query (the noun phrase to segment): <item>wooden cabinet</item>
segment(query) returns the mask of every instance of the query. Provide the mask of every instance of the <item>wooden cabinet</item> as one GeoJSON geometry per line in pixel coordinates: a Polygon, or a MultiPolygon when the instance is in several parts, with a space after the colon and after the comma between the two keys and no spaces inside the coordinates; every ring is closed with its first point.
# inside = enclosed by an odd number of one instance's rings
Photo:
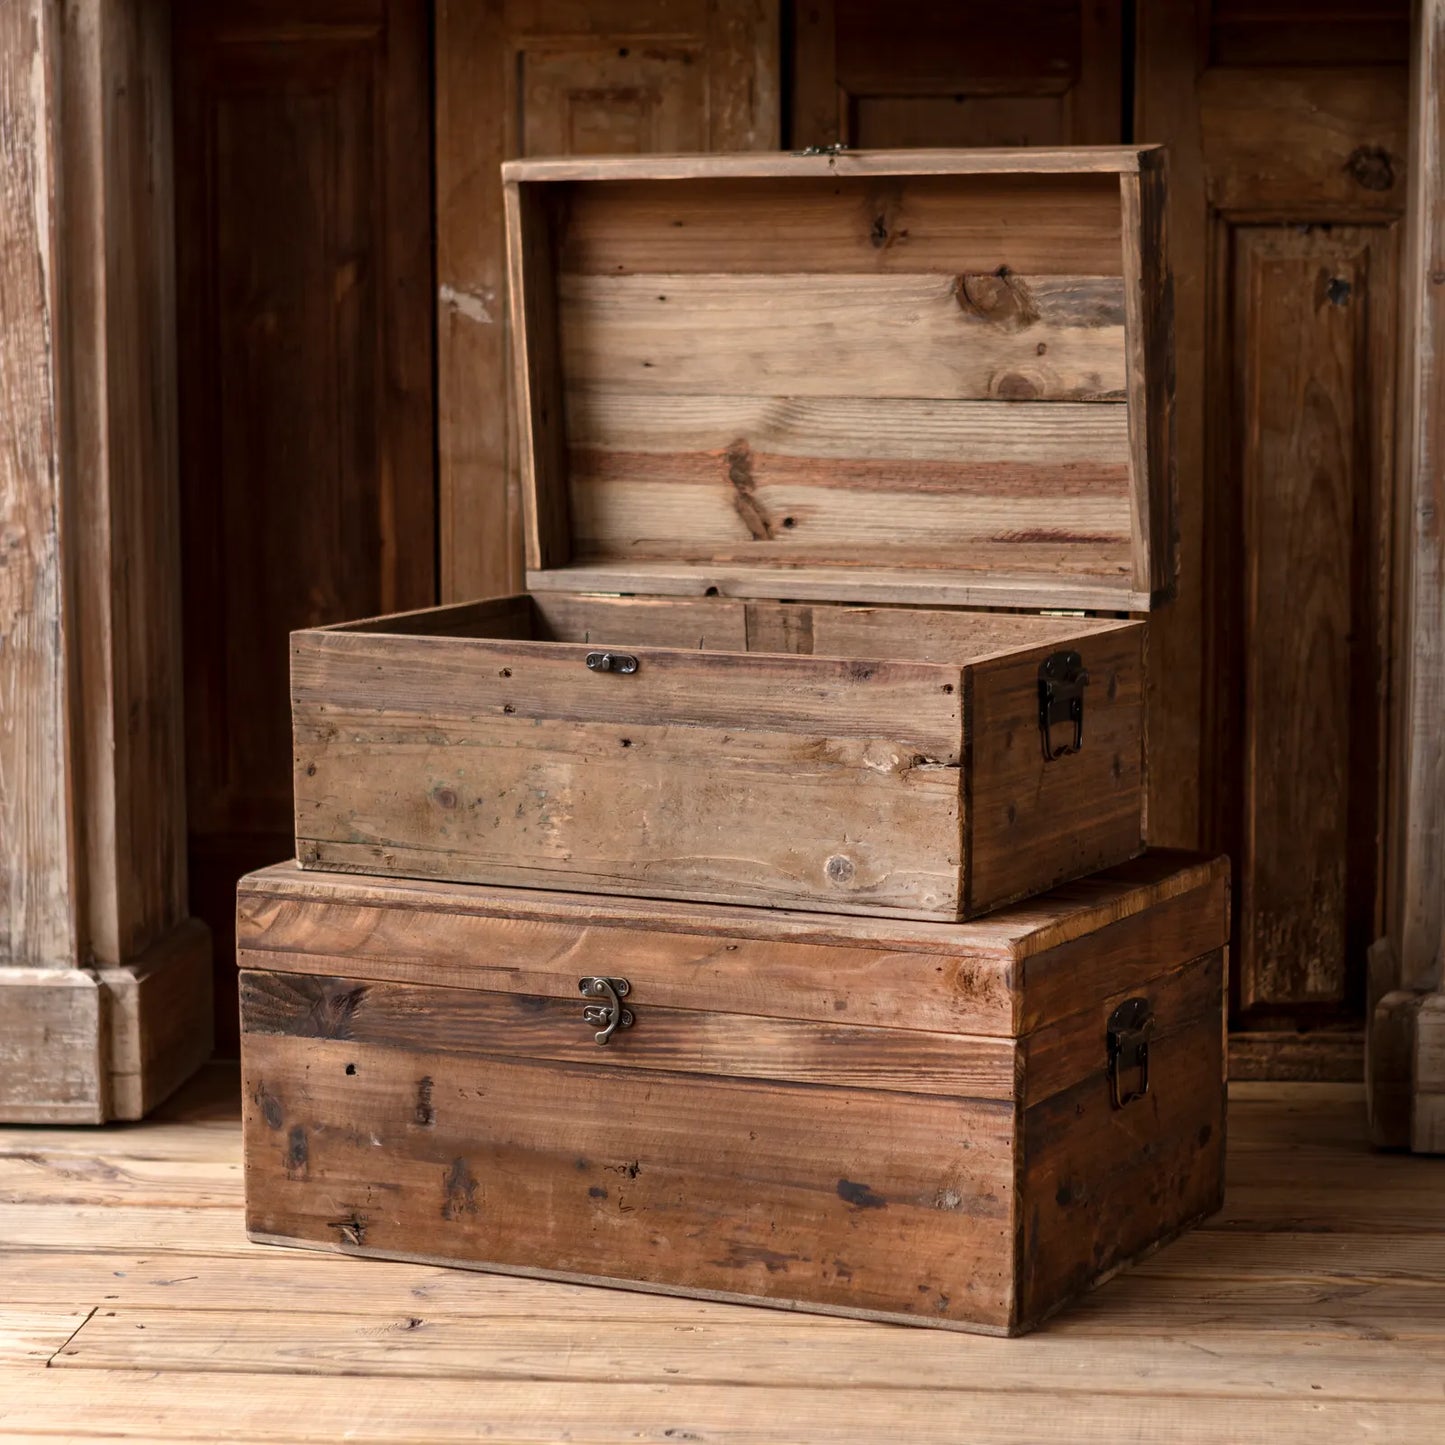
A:
{"type": "MultiPolygon", "coordinates": [[[[435,590],[428,21],[422,0],[330,0],[300,6],[273,0],[225,0],[175,9],[174,59],[177,183],[184,649],[191,886],[197,909],[215,929],[218,957],[227,956],[235,878],[247,868],[290,854],[291,773],[286,640],[291,629],[430,602],[435,590]]],[[[223,1044],[235,1031],[232,999],[219,990],[217,1020],[223,1044]]]]}
{"type": "Polygon", "coordinates": [[[1405,200],[1406,8],[1218,2],[1142,5],[1139,14],[1137,139],[1169,144],[1176,310],[1182,583],[1179,605],[1151,633],[1152,685],[1180,690],[1150,717],[1182,763],[1191,731],[1198,738],[1196,812],[1186,797],[1150,818],[1188,828],[1235,859],[1234,1067],[1237,1074],[1291,1070],[1359,1077],[1366,948],[1381,932],[1393,433],[1401,220],[1405,200]],[[1311,1050],[1300,1053],[1299,1029],[1313,1029],[1311,1050]]]}

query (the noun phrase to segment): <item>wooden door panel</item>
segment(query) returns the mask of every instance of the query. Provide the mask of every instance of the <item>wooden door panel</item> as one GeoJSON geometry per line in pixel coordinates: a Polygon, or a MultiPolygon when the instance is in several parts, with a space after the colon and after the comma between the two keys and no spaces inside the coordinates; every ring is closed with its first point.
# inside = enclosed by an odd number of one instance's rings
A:
{"type": "Polygon", "coordinates": [[[230,904],[238,874],[293,851],[288,671],[290,630],[435,600],[427,17],[422,0],[322,0],[311,7],[256,0],[176,7],[173,62],[176,100],[178,333],[188,814],[193,906],[216,932],[219,1035],[234,1039],[230,904]]]}
{"type": "Polygon", "coordinates": [[[1373,937],[1379,744],[1381,588],[1377,555],[1379,474],[1373,462],[1390,403],[1389,362],[1375,353],[1379,317],[1394,310],[1393,232],[1384,227],[1242,226],[1232,229],[1230,280],[1243,560],[1243,825],[1240,846],[1238,966],[1240,1010],[1352,1003],[1352,965],[1373,937]]]}
{"type": "Polygon", "coordinates": [[[519,53],[520,150],[523,155],[600,154],[706,150],[706,70],[699,48],[673,45],[640,46],[606,44],[554,50],[524,50],[519,53]]]}
{"type": "Polygon", "coordinates": [[[1122,5],[1116,0],[1022,0],[1004,12],[942,0],[925,0],[901,10],[867,0],[817,0],[796,9],[793,143],[823,144],[839,140],[857,148],[1115,143],[1121,140],[1122,5]]]}

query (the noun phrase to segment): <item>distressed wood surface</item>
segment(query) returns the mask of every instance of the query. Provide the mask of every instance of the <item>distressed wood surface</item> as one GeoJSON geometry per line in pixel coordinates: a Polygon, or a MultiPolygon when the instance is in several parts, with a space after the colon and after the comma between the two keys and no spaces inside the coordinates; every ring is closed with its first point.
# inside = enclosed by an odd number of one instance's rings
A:
{"type": "Polygon", "coordinates": [[[1386,307],[1394,270],[1391,238],[1343,226],[1305,234],[1268,226],[1236,230],[1235,320],[1241,370],[1239,413],[1244,552],[1248,574],[1244,622],[1244,832],[1240,862],[1239,1007],[1344,1004],[1363,949],[1373,935],[1376,870],[1374,829],[1381,753],[1378,556],[1380,472],[1359,460],[1373,451],[1370,413],[1358,404],[1361,367],[1368,369],[1376,307],[1386,307]]]}
{"type": "Polygon", "coordinates": [[[974,914],[1130,857],[1141,848],[1142,756],[1141,630],[1137,625],[1051,619],[968,620],[951,614],[710,602],[552,597],[535,601],[529,638],[521,598],[445,613],[436,623],[398,618],[394,636],[379,622],[296,634],[291,646],[297,850],[304,867],[527,886],[559,885],[608,893],[945,918],[974,914]],[[1015,740],[1037,735],[1039,665],[1062,647],[1080,648],[1091,674],[1083,750],[1050,762],[1015,740]],[[587,670],[588,647],[624,645],[640,662],[626,678],[587,670]]]}
{"type": "Polygon", "coordinates": [[[1319,1218],[1279,1230],[1198,1230],[1134,1266],[1018,1344],[654,1295],[245,1244],[239,1203],[189,1212],[181,1202],[212,1187],[187,1165],[164,1180],[164,1158],[240,1168],[236,1075],[217,1070],[156,1121],[104,1132],[26,1128],[0,1132],[0,1154],[69,1160],[99,1199],[108,1167],[152,1169],[156,1205],[66,1206],[41,1168],[16,1176],[16,1188],[51,1200],[32,1207],[51,1221],[45,1248],[9,1225],[23,1205],[0,1205],[0,1269],[12,1352],[0,1369],[0,1410],[8,1439],[54,1440],[58,1418],[71,1438],[290,1440],[348,1435],[370,1441],[474,1436],[479,1389],[509,1438],[526,1438],[532,1420],[604,1440],[706,1427],[719,1441],[876,1440],[906,1428],[938,1440],[1112,1441],[1127,1433],[1230,1445],[1299,1436],[1341,1445],[1373,1427],[1383,1438],[1430,1439],[1438,1412],[1438,1352],[1445,1337],[1445,1250],[1438,1227],[1440,1162],[1372,1153],[1365,1144],[1359,1087],[1234,1085],[1231,1089],[1230,1194],[1242,1209],[1284,1169],[1298,1198],[1317,1202],[1319,1218]],[[1338,1230],[1328,1215],[1332,1160],[1354,1171],[1350,1210],[1367,1214],[1366,1196],[1413,1207],[1424,1231],[1338,1230]],[[1413,1172],[1435,1182],[1436,1192],[1398,1187],[1413,1172]]]}
{"type": "Polygon", "coordinates": [[[805,156],[788,153],[741,154],[703,157],[695,155],[651,155],[589,159],[585,157],[514,160],[503,164],[504,181],[688,180],[700,177],[809,179],[900,176],[1110,174],[1138,172],[1153,147],[1082,146],[1074,148],[996,148],[848,151],[832,156],[805,156]]]}
{"type": "Polygon", "coordinates": [[[1012,174],[997,175],[987,152],[840,156],[829,186],[791,181],[799,157],[696,159],[690,163],[608,160],[579,171],[573,163],[518,163],[506,168],[525,488],[529,520],[528,576],[556,570],[576,590],[645,591],[618,578],[641,562],[697,569],[738,566],[779,570],[772,595],[796,596],[795,571],[822,597],[832,569],[855,569],[841,596],[894,601],[893,577],[923,571],[946,602],[1030,605],[1012,595],[1022,577],[1057,608],[1097,607],[1100,580],[1118,589],[1115,606],[1148,608],[1173,587],[1168,286],[1162,243],[1162,168],[1152,150],[1119,162],[1113,189],[1095,185],[1097,160],[1123,152],[1031,152],[1012,174]],[[960,254],[1009,251],[1032,227],[1014,223],[1039,197],[1087,212],[1083,243],[1060,248],[1071,257],[1094,246],[1092,269],[1073,268],[1058,254],[1005,255],[975,269],[960,254]],[[1064,418],[1049,418],[1036,440],[1022,414],[1076,401],[1116,403],[1126,417],[1088,430],[1132,438],[1098,465],[1093,453],[1062,457],[1051,440],[1064,418]],[[572,416],[565,454],[557,455],[558,420],[572,416]],[[956,419],[960,435],[953,451],[934,452],[956,419]],[[945,182],[950,156],[965,158],[945,182]]]}
{"type": "Polygon", "coordinates": [[[721,1292],[1005,1325],[1012,1310],[1008,1235],[1012,1210],[1011,1107],[1002,1103],[914,1095],[908,1102],[870,1091],[667,1075],[663,1110],[659,1075],[386,1049],[361,1042],[257,1036],[245,1040],[244,1106],[249,1156],[247,1227],[251,1234],[339,1247],[431,1254],[439,1258],[721,1292]],[[430,1224],[423,1242],[411,1210],[370,1204],[377,1182],[400,1188],[430,1224]],[[417,1125],[416,1081],[431,1078],[434,1123],[417,1125]],[[303,1052],[313,1063],[299,1098],[297,1066],[303,1052]],[[836,1159],[817,1146],[827,1137],[848,1143],[836,1159]]]}
{"type": "Polygon", "coordinates": [[[58,14],[48,0],[23,0],[0,13],[0,333],[0,395],[6,419],[0,452],[0,716],[6,720],[0,731],[0,966],[64,968],[78,960],[77,920],[70,903],[77,873],[69,810],[73,782],[68,742],[67,618],[64,614],[60,518],[61,453],[58,267],[61,253],[55,172],[59,113],[58,14]]]}
{"type": "MultiPolygon", "coordinates": [[[[960,925],[781,910],[767,911],[624,898],[610,899],[607,914],[599,914],[593,899],[567,893],[490,888],[375,876],[364,878],[302,869],[290,861],[251,874],[238,891],[238,913],[244,926],[250,899],[301,902],[345,901],[349,906],[408,909],[460,918],[499,918],[523,923],[582,922],[601,929],[632,928],[728,939],[783,940],[845,945],[885,944],[889,950],[986,959],[1027,960],[1106,927],[1140,917],[1164,903],[1208,886],[1223,896],[1229,875],[1228,860],[1154,849],[1133,860],[960,925]]],[[[252,943],[270,923],[265,904],[257,901],[254,931],[244,935],[252,943]]],[[[435,956],[429,934],[424,957],[435,956]]],[[[446,934],[437,931],[438,950],[446,934]]]]}
{"type": "MultiPolygon", "coordinates": [[[[650,1008],[605,1057],[610,1067],[668,1073],[734,1076],[913,1094],[941,1094],[1005,1100],[1015,1096],[1016,1052],[1013,1041],[902,1029],[876,1029],[865,1010],[861,1024],[755,1017],[736,1010],[650,1008]]],[[[242,976],[243,1009],[253,1032],[303,1038],[324,1037],[404,1051],[471,1053],[478,1036],[488,1039],[487,1053],[494,1058],[588,1065],[598,1058],[592,1027],[578,1027],[580,1007],[576,981],[559,995],[359,982],[355,978],[248,973],[242,976]]],[[[417,1121],[432,1109],[430,1088],[417,1092],[417,1121]]]]}
{"type": "Polygon", "coordinates": [[[769,178],[672,179],[663,189],[638,179],[572,188],[560,240],[558,264],[567,274],[620,276],[644,272],[726,274],[808,270],[818,274],[919,273],[945,276],[999,271],[1115,276],[1122,273],[1121,223],[1116,182],[1104,174],[1035,175],[1022,182],[1016,175],[907,175],[880,181],[821,174],[815,169],[781,187],[769,178]]]}
{"type": "Polygon", "coordinates": [[[1178,583],[1173,601],[1151,615],[1146,702],[1148,753],[1148,833],[1155,846],[1189,847],[1201,844],[1201,768],[1206,739],[1200,725],[1204,671],[1204,553],[1207,454],[1204,411],[1207,297],[1210,275],[1196,76],[1202,0],[1152,0],[1136,8],[1135,134],[1168,145],[1169,186],[1165,221],[1172,274],[1175,374],[1173,459],[1176,477],[1175,513],[1178,583]]]}
{"type": "MultiPolygon", "coordinates": [[[[612,975],[626,967],[635,1022],[599,1054],[581,1014],[575,979],[595,941],[593,928],[515,933],[511,959],[486,946],[468,955],[504,963],[498,974],[441,972],[436,943],[447,933],[447,893],[427,925],[429,979],[417,978],[411,920],[356,947],[358,885],[338,880],[292,910],[242,908],[244,1005],[249,1228],[254,1236],[575,1277],[638,1279],[649,1285],[1006,1330],[1024,1329],[1104,1271],[1216,1207],[1222,1139],[1222,891],[1211,880],[1114,924],[1096,915],[1093,929],[1005,975],[1017,1002],[994,1017],[1004,1036],[974,1038],[916,1031],[934,999],[973,989],[929,955],[895,960],[892,973],[913,1014],[892,1020],[850,977],[878,960],[867,943],[828,970],[840,990],[828,1024],[823,999],[797,988],[797,952],[774,942],[772,958],[723,945],[721,965],[668,978],[682,958],[664,935],[643,942],[663,966],[614,950],[612,975]],[[1132,994],[1146,996],[1157,1017],[1155,1103],[1130,1115],[1110,1108],[1099,1019],[1132,994]],[[1137,1199],[1133,1181],[1161,1151],[1176,1159],[1169,1198],[1137,1199]],[[430,1189],[446,1228],[418,1250],[413,1223],[430,1189]],[[1027,991],[1031,973],[1042,991],[1065,973],[1075,982],[1055,1014],[1027,991]],[[897,1145],[917,1129],[935,1141],[925,1161],[897,1145]],[[407,1205],[377,1210],[376,1191],[402,1187],[407,1205]],[[849,1164],[843,1173],[820,1142],[837,1138],[849,1164]],[[728,1189],[746,1180],[746,1207],[728,1206],[728,1189]],[[926,1276],[900,1286],[906,1257],[926,1276]],[[1019,1030],[1048,1022],[1018,1045],[1019,1030]]],[[[967,949],[974,925],[939,930],[967,949]]],[[[473,891],[454,885],[449,897],[467,907],[473,891]]]]}
{"type": "Polygon", "coordinates": [[[1397,501],[1400,547],[1395,604],[1396,645],[1404,665],[1396,690],[1395,715],[1399,729],[1390,822],[1395,849],[1388,929],[1396,944],[1401,987],[1439,990],[1445,983],[1445,906],[1439,881],[1445,874],[1445,751],[1439,722],[1445,702],[1445,456],[1445,286],[1440,279],[1445,270],[1445,106],[1437,79],[1445,57],[1445,9],[1435,0],[1423,0],[1416,8],[1410,127],[1411,199],[1406,229],[1402,295],[1402,359],[1397,501]]]}
{"type": "Polygon", "coordinates": [[[952,400],[1123,401],[1125,393],[1124,287],[1117,277],[1009,274],[1005,282],[992,273],[956,276],[778,274],[575,276],[562,273],[555,283],[561,335],[561,363],[569,390],[616,390],[645,395],[853,397],[952,400]]]}

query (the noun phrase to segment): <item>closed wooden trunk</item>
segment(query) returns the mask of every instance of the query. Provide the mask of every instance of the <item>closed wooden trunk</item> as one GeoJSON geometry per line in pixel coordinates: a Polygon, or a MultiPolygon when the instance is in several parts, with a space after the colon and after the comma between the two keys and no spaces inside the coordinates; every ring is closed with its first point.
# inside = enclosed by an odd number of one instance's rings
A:
{"type": "Polygon", "coordinates": [[[1143,623],[1128,620],[1171,590],[1168,282],[1162,258],[1163,167],[1157,150],[633,158],[509,164],[506,170],[512,322],[528,528],[528,594],[294,634],[292,655],[297,853],[308,868],[924,919],[964,919],[1136,855],[1143,838],[1143,623]]]}
{"type": "Polygon", "coordinates": [[[1224,1131],[1223,986],[1228,874],[1224,862],[1154,854],[972,924],[903,923],[341,876],[281,865],[243,880],[239,903],[247,1228],[259,1240],[998,1333],[1019,1333],[1119,1267],[1211,1213],[1221,1202],[1224,1131]],[[632,1017],[602,1048],[594,1040],[618,1012],[596,979],[606,979],[632,1017]]]}

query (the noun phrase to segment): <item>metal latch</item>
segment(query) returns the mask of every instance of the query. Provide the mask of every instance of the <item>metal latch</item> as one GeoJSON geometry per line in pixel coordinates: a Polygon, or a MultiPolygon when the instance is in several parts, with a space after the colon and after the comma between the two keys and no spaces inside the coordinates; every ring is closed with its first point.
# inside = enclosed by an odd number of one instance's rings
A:
{"type": "Polygon", "coordinates": [[[794,152],[795,155],[805,157],[836,157],[849,149],[846,143],[836,142],[825,145],[809,145],[798,151],[794,152]]]}
{"type": "Polygon", "coordinates": [[[1149,1093],[1149,1047],[1154,1028],[1154,1020],[1148,1000],[1142,996],[1124,1000],[1110,1015],[1107,1025],[1107,1071],[1112,1105],[1117,1110],[1149,1093]],[[1126,1089],[1123,1080],[1127,1074],[1135,1075],[1138,1086],[1126,1089]]]}
{"type": "Polygon", "coordinates": [[[599,1030],[594,1036],[596,1044],[606,1046],[617,1029],[631,1027],[634,1022],[634,1014],[620,1003],[630,993],[630,983],[625,979],[613,979],[605,977],[585,977],[579,980],[579,992],[585,997],[605,999],[601,1004],[588,1005],[584,1010],[584,1022],[599,1030]]]}
{"type": "Polygon", "coordinates": [[[590,652],[586,658],[586,666],[591,670],[599,672],[615,672],[623,674],[632,674],[638,671],[638,659],[631,654],[607,652],[590,652]]]}
{"type": "Polygon", "coordinates": [[[1040,666],[1038,678],[1039,704],[1039,722],[1044,759],[1048,762],[1080,750],[1083,742],[1084,688],[1089,683],[1089,675],[1083,666],[1080,654],[1070,649],[1051,654],[1040,666]],[[1051,731],[1055,725],[1072,725],[1072,740],[1055,745],[1051,731]]]}

